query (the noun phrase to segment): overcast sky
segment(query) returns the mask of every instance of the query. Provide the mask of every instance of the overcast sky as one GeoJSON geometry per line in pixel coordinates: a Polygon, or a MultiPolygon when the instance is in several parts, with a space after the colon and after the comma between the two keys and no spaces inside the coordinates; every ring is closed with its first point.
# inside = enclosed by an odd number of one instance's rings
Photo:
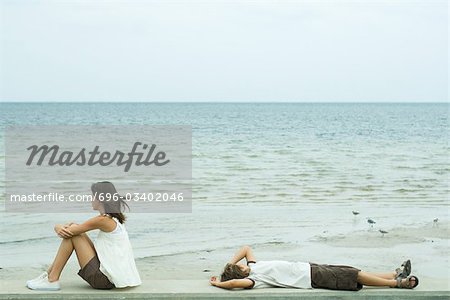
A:
{"type": "Polygon", "coordinates": [[[192,1],[92,1],[34,1],[0,0],[1,13],[0,100],[5,101],[215,101],[386,102],[448,102],[448,2],[431,0],[339,1],[222,1],[214,0],[192,1]]]}

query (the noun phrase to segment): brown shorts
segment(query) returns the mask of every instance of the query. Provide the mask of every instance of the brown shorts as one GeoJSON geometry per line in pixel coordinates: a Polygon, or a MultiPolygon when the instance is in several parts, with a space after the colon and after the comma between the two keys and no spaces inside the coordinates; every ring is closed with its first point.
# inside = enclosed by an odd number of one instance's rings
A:
{"type": "Polygon", "coordinates": [[[111,283],[107,277],[100,270],[100,262],[97,256],[94,256],[83,268],[79,270],[78,275],[91,285],[94,289],[111,289],[115,287],[113,283],[111,283]]]}
{"type": "Polygon", "coordinates": [[[353,267],[340,265],[334,265],[320,264],[310,263],[311,267],[311,285],[313,288],[317,288],[337,290],[344,290],[357,291],[363,288],[362,284],[358,283],[357,280],[359,269],[353,267]]]}

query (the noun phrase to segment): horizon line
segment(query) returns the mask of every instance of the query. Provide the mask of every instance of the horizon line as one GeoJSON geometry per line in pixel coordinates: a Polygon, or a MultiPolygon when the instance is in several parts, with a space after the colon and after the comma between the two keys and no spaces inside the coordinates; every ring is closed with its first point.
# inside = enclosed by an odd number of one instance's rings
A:
{"type": "Polygon", "coordinates": [[[431,102],[421,101],[381,101],[377,102],[371,101],[327,101],[304,101],[300,102],[288,101],[128,101],[124,100],[116,101],[93,101],[89,100],[85,101],[66,101],[0,101],[0,105],[2,103],[58,103],[106,103],[104,104],[113,103],[136,103],[159,104],[184,104],[182,103],[191,104],[252,104],[319,104],[446,104],[450,104],[450,101],[435,101],[431,102]]]}

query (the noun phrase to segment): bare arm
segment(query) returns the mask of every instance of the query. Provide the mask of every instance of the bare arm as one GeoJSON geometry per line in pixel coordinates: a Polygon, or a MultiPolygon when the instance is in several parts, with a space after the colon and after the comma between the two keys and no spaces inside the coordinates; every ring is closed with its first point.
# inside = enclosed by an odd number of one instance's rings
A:
{"type": "Polygon", "coordinates": [[[210,281],[211,285],[222,288],[226,289],[241,288],[249,288],[253,286],[253,281],[249,279],[243,278],[245,279],[234,279],[222,282],[218,281],[216,277],[212,277],[210,281]]]}
{"type": "Polygon", "coordinates": [[[55,232],[62,238],[71,238],[72,236],[79,235],[86,232],[91,230],[98,229],[106,231],[110,231],[111,224],[110,221],[114,222],[114,221],[102,216],[98,216],[88,220],[82,224],[70,223],[63,225],[59,224],[55,225],[55,232]]]}
{"type": "Polygon", "coordinates": [[[250,261],[255,261],[255,257],[254,256],[253,251],[250,246],[243,246],[233,257],[230,261],[230,263],[235,264],[239,262],[242,258],[245,258],[247,262],[250,261]]]}

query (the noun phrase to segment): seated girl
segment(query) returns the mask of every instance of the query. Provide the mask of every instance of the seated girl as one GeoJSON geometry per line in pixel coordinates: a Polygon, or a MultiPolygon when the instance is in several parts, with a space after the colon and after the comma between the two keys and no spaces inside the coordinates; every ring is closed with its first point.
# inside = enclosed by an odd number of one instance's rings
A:
{"type": "Polygon", "coordinates": [[[306,289],[311,288],[321,288],[326,289],[359,291],[364,285],[369,286],[379,286],[415,289],[419,282],[416,276],[409,276],[411,271],[411,262],[408,260],[402,264],[402,268],[398,268],[394,271],[385,273],[373,273],[365,272],[350,266],[319,264],[303,262],[293,262],[276,260],[272,261],[256,261],[252,249],[248,246],[243,246],[235,255],[230,262],[226,264],[223,272],[220,281],[215,277],[211,277],[210,284],[214,286],[227,289],[240,288],[246,289],[270,287],[302,288],[306,289]],[[237,263],[243,258],[246,258],[246,265],[237,263]]]}
{"type": "Polygon", "coordinates": [[[70,223],[63,225],[56,224],[54,229],[56,233],[62,240],[54,261],[47,271],[34,279],[27,281],[27,287],[33,290],[43,290],[52,291],[60,289],[60,276],[62,271],[74,250],[81,268],[77,273],[95,289],[107,289],[137,286],[142,283],[136,267],[132,249],[124,223],[125,217],[122,211],[127,205],[117,192],[113,184],[109,182],[99,182],[92,185],[91,190],[95,197],[91,206],[101,214],[92,218],[81,224],[70,223]],[[99,229],[97,239],[93,243],[85,232],[99,229]]]}

